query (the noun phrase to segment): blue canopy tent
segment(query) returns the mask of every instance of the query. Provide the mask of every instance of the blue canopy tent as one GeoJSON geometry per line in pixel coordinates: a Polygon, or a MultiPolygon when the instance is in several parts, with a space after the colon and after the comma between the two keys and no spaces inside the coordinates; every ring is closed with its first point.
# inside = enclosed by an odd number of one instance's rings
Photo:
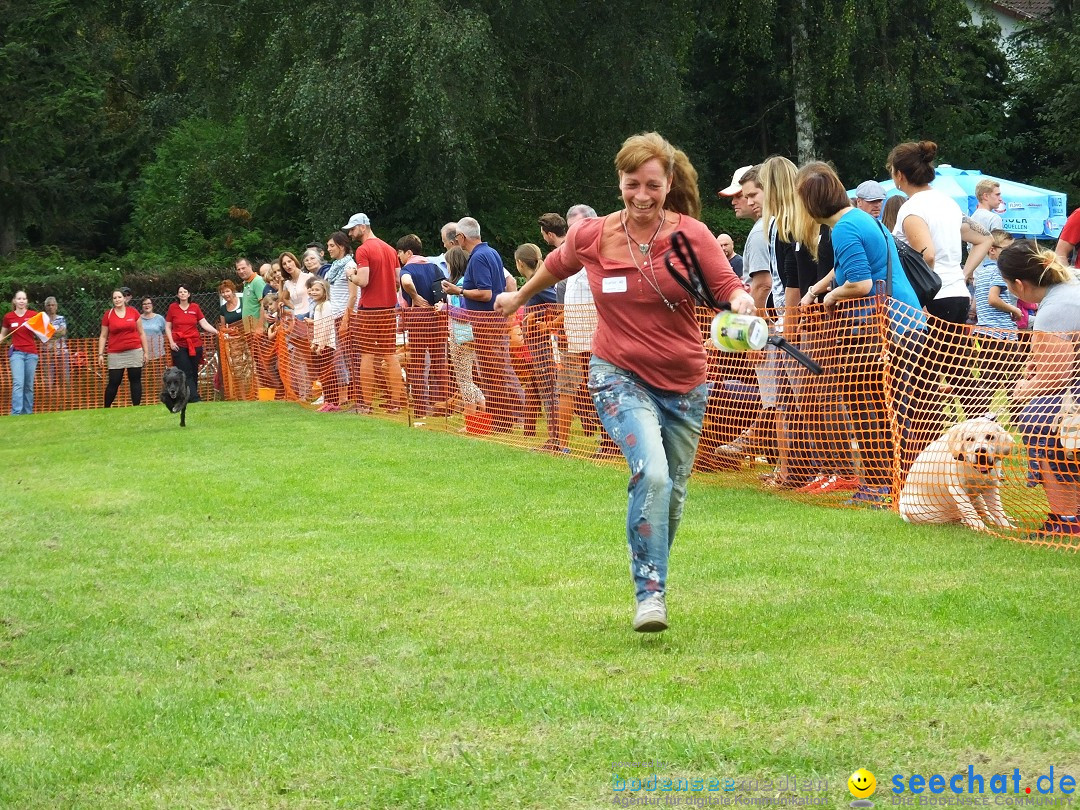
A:
{"type": "Polygon", "coordinates": [[[955,181],[969,192],[972,211],[976,207],[975,188],[979,181],[986,179],[999,183],[1005,210],[997,212],[1002,216],[1004,228],[1014,235],[1038,238],[1057,239],[1066,221],[1066,197],[1064,193],[1051,191],[983,174],[976,170],[969,170],[955,177],[955,181]]]}
{"type": "MultiPolygon", "coordinates": [[[[987,175],[978,170],[961,170],[945,164],[936,168],[932,187],[948,195],[958,203],[962,211],[970,215],[978,207],[974,189],[982,179],[989,179],[1000,184],[1004,209],[997,212],[1001,215],[1005,229],[1015,236],[1049,239],[1057,239],[1066,221],[1066,194],[987,175]]],[[[890,179],[881,183],[889,197],[902,194],[890,179]]]]}

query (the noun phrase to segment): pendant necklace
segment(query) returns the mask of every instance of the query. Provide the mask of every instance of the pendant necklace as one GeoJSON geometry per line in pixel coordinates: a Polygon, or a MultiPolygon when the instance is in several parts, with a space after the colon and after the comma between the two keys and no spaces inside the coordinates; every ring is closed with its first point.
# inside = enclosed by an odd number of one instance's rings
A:
{"type": "Polygon", "coordinates": [[[670,311],[674,312],[681,302],[673,303],[666,298],[660,288],[651,264],[650,252],[653,244],[666,221],[666,214],[661,210],[661,216],[657,228],[649,242],[641,243],[631,240],[627,225],[628,214],[620,217],[632,262],[640,275],[658,295],[670,311]],[[645,274],[643,266],[639,264],[633,248],[633,244],[637,245],[638,250],[644,258],[644,266],[649,267],[652,278],[645,274]]]}

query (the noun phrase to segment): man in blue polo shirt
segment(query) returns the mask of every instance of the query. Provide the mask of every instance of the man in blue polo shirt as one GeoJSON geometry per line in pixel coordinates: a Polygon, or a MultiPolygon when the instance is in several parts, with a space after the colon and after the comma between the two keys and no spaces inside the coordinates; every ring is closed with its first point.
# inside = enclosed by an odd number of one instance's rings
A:
{"type": "Polygon", "coordinates": [[[492,412],[493,432],[510,432],[516,423],[523,421],[524,395],[510,362],[507,320],[493,311],[495,297],[505,290],[504,268],[501,256],[487,243],[482,241],[479,223],[473,217],[466,217],[458,221],[455,242],[470,255],[466,270],[459,286],[443,281],[443,289],[449,293],[463,296],[466,309],[472,312],[471,322],[473,326],[480,387],[485,396],[488,410],[492,412]]]}

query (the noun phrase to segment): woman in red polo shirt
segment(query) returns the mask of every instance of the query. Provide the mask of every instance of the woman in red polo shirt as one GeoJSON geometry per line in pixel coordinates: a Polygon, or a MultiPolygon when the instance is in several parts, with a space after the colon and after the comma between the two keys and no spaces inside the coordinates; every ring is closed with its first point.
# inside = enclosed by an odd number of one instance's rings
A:
{"type": "Polygon", "coordinates": [[[105,365],[107,353],[108,381],[104,397],[104,408],[112,407],[126,368],[130,387],[131,403],[136,406],[141,405],[142,393],[142,370],[148,356],[147,344],[141,318],[137,308],[127,306],[124,293],[118,289],[112,292],[112,307],[103,314],[98,349],[99,364],[105,365]]]}
{"type": "Polygon", "coordinates": [[[39,357],[38,340],[28,328],[19,328],[38,312],[28,308],[28,299],[25,291],[18,290],[12,300],[14,309],[4,315],[0,329],[0,342],[12,333],[10,360],[12,380],[11,415],[27,415],[32,413],[34,401],[34,379],[39,357]]]}
{"type": "Polygon", "coordinates": [[[218,335],[218,331],[205,318],[198,304],[190,301],[190,291],[182,284],[178,289],[177,302],[171,303],[166,316],[166,337],[170,348],[173,365],[181,369],[185,374],[188,383],[189,403],[200,401],[197,388],[197,372],[203,357],[203,348],[199,328],[211,334],[218,335]]]}

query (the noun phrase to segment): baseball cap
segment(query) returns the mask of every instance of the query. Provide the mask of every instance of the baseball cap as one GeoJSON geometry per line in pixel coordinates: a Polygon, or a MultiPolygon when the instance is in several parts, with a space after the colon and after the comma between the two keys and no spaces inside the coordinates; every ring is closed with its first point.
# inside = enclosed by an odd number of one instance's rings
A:
{"type": "Polygon", "coordinates": [[[127,296],[131,296],[132,294],[131,288],[127,286],[123,286],[118,289],[123,295],[127,296]]]}
{"type": "Polygon", "coordinates": [[[350,219],[347,224],[342,227],[346,232],[354,227],[363,225],[364,226],[370,226],[371,224],[369,217],[363,213],[355,213],[350,219]]]}
{"type": "Polygon", "coordinates": [[[721,196],[729,197],[734,196],[741,191],[741,179],[743,175],[753,167],[753,164],[739,168],[733,175],[731,184],[727,187],[717,192],[721,196]]]}
{"type": "Polygon", "coordinates": [[[876,181],[869,180],[861,183],[856,190],[856,198],[870,202],[883,200],[887,197],[887,192],[881,184],[876,181]]]}

